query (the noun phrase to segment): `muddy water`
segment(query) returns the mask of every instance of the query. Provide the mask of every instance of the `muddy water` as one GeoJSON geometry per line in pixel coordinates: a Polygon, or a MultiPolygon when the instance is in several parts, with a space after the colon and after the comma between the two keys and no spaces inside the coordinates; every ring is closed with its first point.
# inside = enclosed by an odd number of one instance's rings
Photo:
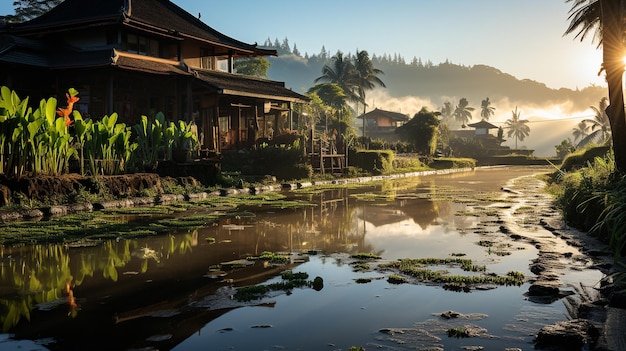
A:
{"type": "MultiPolygon", "coordinates": [[[[542,184],[530,175],[550,170],[524,167],[481,169],[467,173],[390,181],[366,188],[291,194],[316,204],[315,208],[274,210],[254,208],[254,216],[238,216],[198,230],[142,239],[108,241],[92,247],[75,247],[59,245],[6,247],[0,249],[0,350],[347,350],[352,346],[385,350],[455,350],[475,346],[488,350],[533,349],[533,335],[544,325],[567,319],[571,305],[590,296],[602,275],[591,267],[593,262],[539,224],[540,219],[559,219],[549,204],[550,198],[539,190],[542,184]],[[557,271],[562,290],[572,295],[551,302],[527,297],[529,282],[516,286],[481,286],[457,293],[440,285],[424,283],[391,284],[386,280],[390,273],[375,269],[376,264],[404,258],[468,258],[478,265],[485,265],[488,274],[504,275],[509,271],[521,271],[529,281],[535,276],[529,269],[530,262],[547,249],[560,255],[557,271]],[[279,273],[287,269],[323,278],[323,287],[273,291],[262,298],[242,303],[233,297],[237,287],[282,282],[279,273]],[[247,259],[266,251],[291,254],[286,265],[275,265],[247,259]],[[363,252],[374,253],[382,257],[370,270],[357,270],[351,255],[363,252]],[[447,337],[449,328],[471,326],[476,336],[469,338],[447,337]],[[450,309],[461,314],[459,318],[445,319],[439,314],[450,309]]],[[[468,274],[453,266],[431,267],[455,274],[468,274]]]]}

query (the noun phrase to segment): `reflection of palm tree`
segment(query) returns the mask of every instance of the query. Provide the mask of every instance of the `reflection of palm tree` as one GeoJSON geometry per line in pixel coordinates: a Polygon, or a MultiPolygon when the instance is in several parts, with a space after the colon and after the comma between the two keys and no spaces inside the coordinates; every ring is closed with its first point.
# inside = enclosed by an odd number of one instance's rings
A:
{"type": "Polygon", "coordinates": [[[455,118],[455,120],[459,122],[464,128],[467,122],[472,119],[472,111],[474,111],[474,107],[470,107],[468,102],[466,98],[460,98],[459,103],[455,109],[453,114],[455,118]]]}
{"type": "Polygon", "coordinates": [[[508,130],[507,135],[508,137],[515,136],[515,149],[519,148],[518,147],[518,139],[523,142],[524,138],[530,134],[530,129],[527,124],[529,120],[524,120],[520,119],[521,113],[522,112],[518,112],[517,107],[516,107],[515,111],[512,111],[512,118],[507,120],[505,124],[504,128],[508,130]]]}
{"type": "Polygon", "coordinates": [[[489,120],[490,116],[494,115],[495,108],[491,106],[491,102],[488,96],[486,99],[482,100],[481,105],[481,117],[485,120],[489,120]]]}
{"type": "Polygon", "coordinates": [[[575,142],[579,139],[585,139],[585,138],[588,134],[587,132],[588,128],[587,123],[586,125],[585,121],[580,121],[574,129],[573,127],[572,133],[574,137],[574,142],[575,142]]]}
{"type": "Polygon", "coordinates": [[[594,119],[586,119],[581,121],[590,127],[591,131],[586,137],[582,138],[578,146],[579,147],[592,143],[597,143],[602,144],[611,140],[611,129],[608,117],[605,111],[608,106],[608,98],[604,97],[599,101],[598,107],[590,106],[594,113],[594,119]]]}

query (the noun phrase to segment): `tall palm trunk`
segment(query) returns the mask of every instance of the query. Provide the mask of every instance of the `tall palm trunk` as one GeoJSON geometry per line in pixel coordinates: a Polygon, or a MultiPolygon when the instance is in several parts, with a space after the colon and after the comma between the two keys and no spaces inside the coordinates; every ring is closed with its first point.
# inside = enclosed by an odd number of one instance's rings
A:
{"type": "Polygon", "coordinates": [[[613,147],[615,158],[616,169],[619,173],[626,174],[626,113],[624,109],[624,103],[622,83],[623,83],[624,63],[623,59],[625,51],[622,39],[623,35],[622,1],[608,0],[601,0],[602,39],[603,53],[603,61],[606,74],[610,104],[607,108],[606,112],[611,126],[613,147]]]}

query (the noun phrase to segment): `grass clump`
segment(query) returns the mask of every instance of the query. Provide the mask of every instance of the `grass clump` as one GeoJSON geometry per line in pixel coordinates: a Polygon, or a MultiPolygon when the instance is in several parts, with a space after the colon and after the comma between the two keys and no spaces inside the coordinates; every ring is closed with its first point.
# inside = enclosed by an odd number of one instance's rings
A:
{"type": "Polygon", "coordinates": [[[260,256],[253,256],[247,257],[247,260],[253,261],[258,260],[266,261],[270,263],[279,264],[284,264],[289,263],[290,259],[289,255],[285,254],[280,254],[267,251],[263,251],[260,256]]]}
{"type": "Polygon", "coordinates": [[[360,253],[352,254],[350,257],[354,259],[363,260],[376,260],[381,259],[381,256],[377,255],[373,253],[368,253],[362,252],[360,253]]]}
{"type": "Polygon", "coordinates": [[[418,281],[432,283],[441,284],[447,286],[466,287],[463,290],[467,291],[469,286],[484,284],[492,284],[506,286],[514,285],[519,286],[524,282],[524,275],[520,272],[510,272],[503,276],[495,274],[485,274],[486,266],[474,265],[472,261],[468,259],[454,258],[438,259],[440,258],[423,258],[421,259],[404,259],[394,262],[379,265],[379,269],[396,271],[399,274],[417,279],[418,281]],[[427,267],[442,265],[458,266],[463,270],[467,272],[482,273],[477,275],[452,275],[444,270],[435,270],[427,267]]]}
{"type": "Polygon", "coordinates": [[[468,338],[471,336],[468,331],[465,327],[456,327],[454,328],[448,328],[447,333],[448,337],[461,338],[468,338]]]}
{"type": "Polygon", "coordinates": [[[408,282],[406,278],[400,275],[396,274],[392,274],[388,277],[387,281],[392,284],[403,284],[408,282]]]}
{"type": "Polygon", "coordinates": [[[308,274],[303,272],[295,272],[288,270],[281,273],[282,281],[264,285],[264,284],[238,288],[234,296],[235,299],[246,302],[263,298],[269,293],[273,291],[284,291],[288,292],[296,288],[308,287],[318,291],[323,288],[323,279],[318,276],[312,281],[308,281],[308,274]]]}

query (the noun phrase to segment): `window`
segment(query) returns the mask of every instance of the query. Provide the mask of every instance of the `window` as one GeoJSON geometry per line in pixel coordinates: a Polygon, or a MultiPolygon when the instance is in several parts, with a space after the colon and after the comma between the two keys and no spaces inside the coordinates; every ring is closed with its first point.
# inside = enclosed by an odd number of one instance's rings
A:
{"type": "Polygon", "coordinates": [[[208,49],[202,48],[200,51],[200,68],[210,70],[215,70],[214,59],[214,57],[210,55],[210,53],[208,49]]]}
{"type": "Polygon", "coordinates": [[[133,53],[143,55],[147,55],[155,57],[160,57],[159,44],[158,40],[150,39],[146,37],[135,34],[130,34],[130,33],[126,35],[124,46],[129,53],[133,53]]]}

